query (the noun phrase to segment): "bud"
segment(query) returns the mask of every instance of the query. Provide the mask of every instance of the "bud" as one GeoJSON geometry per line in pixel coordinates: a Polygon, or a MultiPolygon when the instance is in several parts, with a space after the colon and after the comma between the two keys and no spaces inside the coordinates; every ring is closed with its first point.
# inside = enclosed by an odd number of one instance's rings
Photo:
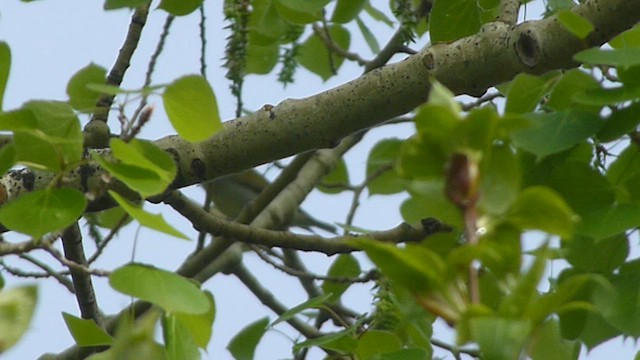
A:
{"type": "Polygon", "coordinates": [[[452,154],[445,170],[445,192],[450,201],[459,207],[464,208],[474,205],[478,198],[478,193],[479,173],[478,164],[475,158],[466,153],[459,153],[452,154]]]}

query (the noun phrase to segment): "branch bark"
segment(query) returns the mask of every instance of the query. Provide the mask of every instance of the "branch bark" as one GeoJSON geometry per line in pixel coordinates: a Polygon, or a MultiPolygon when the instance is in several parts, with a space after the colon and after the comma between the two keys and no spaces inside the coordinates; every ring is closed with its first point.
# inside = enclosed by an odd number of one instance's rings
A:
{"type": "MultiPolygon", "coordinates": [[[[226,123],[224,129],[209,139],[193,145],[176,136],[169,136],[157,141],[158,145],[173,155],[179,170],[172,188],[178,188],[210,180],[275,160],[310,150],[335,146],[344,137],[355,132],[375,126],[391,118],[409,112],[427,99],[432,79],[437,79],[456,94],[481,95],[490,87],[509,80],[519,73],[541,74],[551,70],[578,66],[571,58],[578,51],[603,44],[614,36],[636,24],[640,18],[640,8],[634,0],[588,0],[570,10],[591,22],[595,29],[584,41],[576,38],[554,17],[511,26],[498,22],[485,25],[478,34],[447,44],[438,44],[428,47],[400,62],[373,71],[343,85],[303,99],[288,99],[273,107],[266,107],[252,114],[226,123]]],[[[0,180],[6,194],[5,201],[28,191],[46,186],[54,175],[46,173],[27,174],[23,171],[10,172],[0,180]]],[[[87,184],[98,183],[103,170],[90,163],[87,171],[79,170],[70,176],[68,186],[88,191],[87,184]]],[[[90,206],[89,211],[111,206],[112,202],[104,195],[90,206]]]]}

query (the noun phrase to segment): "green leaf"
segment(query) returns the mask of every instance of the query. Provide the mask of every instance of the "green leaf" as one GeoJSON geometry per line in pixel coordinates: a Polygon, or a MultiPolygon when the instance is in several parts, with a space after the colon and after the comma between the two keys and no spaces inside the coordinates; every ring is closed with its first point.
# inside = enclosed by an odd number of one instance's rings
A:
{"type": "Polygon", "coordinates": [[[605,208],[600,210],[584,215],[581,223],[575,231],[579,234],[592,237],[597,240],[606,238],[640,226],[640,204],[620,204],[605,208]]]}
{"type": "Polygon", "coordinates": [[[216,97],[210,85],[202,76],[196,75],[190,75],[178,79],[167,86],[162,96],[165,109],[171,123],[181,137],[191,142],[198,142],[207,139],[222,128],[216,97]]]}
{"type": "Polygon", "coordinates": [[[566,251],[566,259],[576,270],[592,273],[596,273],[609,274],[624,263],[629,254],[630,249],[629,240],[625,234],[618,234],[611,237],[598,240],[589,237],[581,236],[576,236],[570,241],[564,243],[563,247],[566,251]]]}
{"type": "Polygon", "coordinates": [[[278,62],[279,58],[279,46],[276,42],[266,45],[259,45],[250,41],[247,50],[245,69],[247,74],[269,74],[278,62]]]}
{"type": "Polygon", "coordinates": [[[159,9],[162,9],[175,16],[182,16],[187,15],[193,12],[201,6],[204,0],[162,0],[158,6],[159,9]]]}
{"type": "Polygon", "coordinates": [[[628,101],[634,101],[640,98],[640,87],[622,86],[611,88],[599,88],[582,92],[575,94],[572,98],[573,101],[580,104],[594,106],[599,106],[612,105],[628,101]]]}
{"type": "Polygon", "coordinates": [[[85,85],[88,89],[96,92],[103,93],[109,95],[131,94],[140,95],[148,95],[152,94],[157,90],[161,88],[165,87],[165,85],[158,85],[145,87],[138,89],[123,89],[119,87],[101,83],[89,83],[85,85]]]}
{"type": "Polygon", "coordinates": [[[356,21],[357,25],[372,53],[376,54],[380,52],[380,47],[376,37],[366,25],[360,18],[361,17],[356,17],[356,21]]]}
{"type": "Polygon", "coordinates": [[[636,26],[618,35],[608,42],[610,46],[615,49],[623,48],[640,47],[640,27],[636,26]]]}
{"type": "Polygon", "coordinates": [[[479,204],[482,209],[492,214],[502,214],[515,199],[521,186],[522,174],[519,161],[509,145],[505,144],[496,144],[491,150],[487,158],[483,159],[481,172],[483,175],[481,178],[480,191],[481,195],[479,204]]]}
{"type": "Polygon", "coordinates": [[[365,0],[338,0],[331,18],[331,21],[337,23],[347,23],[357,17],[364,7],[364,5],[369,1],[365,0]]]}
{"type": "Polygon", "coordinates": [[[402,345],[400,338],[394,333],[387,331],[372,329],[368,330],[358,338],[358,341],[356,353],[359,359],[372,359],[380,355],[400,350],[402,345]]]}
{"type": "Polygon", "coordinates": [[[426,349],[422,348],[406,348],[393,352],[384,354],[380,356],[380,360],[419,360],[430,359],[431,357],[430,353],[426,349]]]}
{"type": "Polygon", "coordinates": [[[458,208],[450,201],[446,197],[444,191],[444,184],[440,182],[427,181],[423,182],[415,181],[410,186],[411,197],[402,203],[400,210],[403,218],[406,222],[413,223],[421,220],[427,217],[434,217],[445,223],[455,227],[462,224],[461,214],[458,208]]]}
{"type": "Polygon", "coordinates": [[[121,267],[113,271],[109,277],[109,283],[111,287],[120,292],[158,305],[168,312],[181,312],[191,314],[204,314],[209,310],[210,306],[209,298],[194,282],[175,273],[148,265],[132,263],[121,267]]]}
{"type": "Polygon", "coordinates": [[[200,353],[191,332],[176,318],[175,313],[170,313],[164,315],[162,323],[164,343],[167,350],[167,358],[170,360],[195,360],[200,359],[200,353]]]}
{"type": "Polygon", "coordinates": [[[580,161],[569,160],[554,170],[550,179],[550,186],[560,194],[574,211],[581,215],[585,215],[591,212],[606,208],[612,205],[615,199],[615,194],[613,189],[608,181],[598,170],[594,169],[588,164],[580,161]]]}
{"type": "Polygon", "coordinates": [[[9,170],[16,162],[16,154],[15,145],[11,143],[5,145],[0,148],[0,173],[3,174],[9,170]]]}
{"type": "Polygon", "coordinates": [[[163,360],[167,359],[166,349],[154,340],[155,331],[159,313],[157,309],[152,309],[137,319],[131,319],[128,312],[121,318],[116,329],[116,333],[113,344],[108,350],[90,356],[87,360],[108,360],[131,359],[146,359],[163,360]]]}
{"type": "Polygon", "coordinates": [[[57,172],[71,166],[75,166],[82,159],[83,145],[83,137],[78,119],[72,108],[65,103],[52,101],[32,101],[25,104],[23,111],[11,112],[0,120],[6,128],[14,128],[14,140],[16,155],[16,161],[37,169],[57,172]],[[6,125],[13,120],[17,120],[18,124],[6,125]]]}
{"type": "Polygon", "coordinates": [[[312,298],[282,313],[277,319],[273,321],[270,325],[272,327],[279,323],[286,321],[303,311],[312,308],[318,308],[322,306],[330,299],[332,294],[322,294],[322,295],[312,298]]]}
{"type": "Polygon", "coordinates": [[[566,9],[561,10],[556,14],[559,21],[567,30],[577,37],[582,40],[586,38],[594,29],[594,27],[590,21],[576,13],[566,9]]]}
{"type": "Polygon", "coordinates": [[[511,135],[514,145],[532,153],[540,159],[551,154],[559,152],[570,148],[598,132],[603,123],[597,114],[587,112],[573,111],[559,111],[551,113],[541,113],[529,114],[525,116],[533,123],[531,127],[513,132],[511,135]]]}
{"type": "Polygon", "coordinates": [[[293,347],[294,353],[302,349],[314,346],[320,347],[332,350],[347,352],[354,352],[358,343],[353,335],[353,330],[349,329],[347,330],[338,332],[330,333],[323,335],[297,343],[293,347]]]}
{"type": "Polygon", "coordinates": [[[366,2],[364,8],[364,9],[370,17],[377,21],[382,22],[388,26],[389,27],[393,27],[394,23],[385,13],[372,6],[370,2],[366,2]]]}
{"type": "Polygon", "coordinates": [[[606,119],[600,131],[598,132],[597,137],[601,142],[609,142],[614,141],[629,133],[636,128],[636,127],[640,122],[640,103],[634,103],[629,106],[614,112],[606,119]]]}
{"type": "Polygon", "coordinates": [[[376,264],[386,276],[400,285],[414,292],[420,293],[440,289],[443,285],[444,280],[446,273],[446,265],[443,259],[434,252],[424,247],[413,244],[408,244],[405,248],[401,249],[391,244],[369,239],[360,238],[349,242],[354,246],[364,250],[369,258],[376,264]]]}
{"type": "Polygon", "coordinates": [[[558,235],[562,237],[570,237],[573,231],[574,225],[577,221],[577,217],[562,198],[555,191],[543,186],[532,186],[523,190],[508,211],[507,216],[507,221],[525,230],[539,230],[558,235]]]}
{"type": "Polygon", "coordinates": [[[10,71],[11,63],[11,53],[8,43],[0,41],[0,112],[3,108],[3,100],[10,71]]]}
{"type": "Polygon", "coordinates": [[[611,50],[605,50],[597,48],[592,48],[579,52],[573,56],[575,61],[595,65],[606,65],[616,67],[629,67],[635,65],[640,64],[640,47],[634,47],[632,48],[623,48],[611,50]]]}
{"type": "Polygon", "coordinates": [[[516,78],[512,81],[507,94],[507,101],[505,107],[505,112],[510,113],[526,113],[534,110],[547,90],[547,83],[544,78],[523,73],[516,76],[516,78]]]}
{"type": "Polygon", "coordinates": [[[87,213],[84,214],[85,219],[93,225],[102,227],[108,229],[114,229],[125,217],[123,225],[125,225],[131,222],[132,218],[126,213],[122,207],[116,206],[111,208],[97,212],[87,213]]]}
{"type": "Polygon", "coordinates": [[[110,345],[113,343],[113,338],[103,329],[96,324],[94,320],[79,318],[63,311],[62,315],[66,325],[75,341],[78,346],[82,347],[86,347],[110,345]]]}
{"type": "Polygon", "coordinates": [[[162,150],[156,145],[149,141],[134,139],[127,143],[117,138],[110,140],[110,145],[114,157],[125,164],[133,165],[145,169],[150,170],[159,175],[159,176],[167,186],[173,181],[176,174],[176,165],[174,161],[168,153],[162,150]]]}
{"type": "Polygon", "coordinates": [[[38,293],[36,286],[23,286],[10,289],[3,289],[0,293],[0,353],[4,352],[17,343],[24,334],[29,328],[35,309],[38,293]]]}
{"type": "Polygon", "coordinates": [[[233,337],[227,346],[227,348],[230,352],[235,360],[253,360],[254,356],[255,350],[262,337],[266,332],[269,320],[266,316],[248,325],[233,337]]]}
{"type": "Polygon", "coordinates": [[[210,306],[208,312],[201,314],[191,314],[179,312],[174,313],[173,315],[184,327],[191,335],[197,346],[203,349],[206,349],[210,341],[212,335],[213,325],[216,313],[215,301],[211,292],[205,290],[204,292],[208,299],[210,306]]]}
{"type": "Polygon", "coordinates": [[[145,211],[141,208],[131,204],[117,193],[113,191],[109,191],[109,193],[112,197],[130,216],[136,220],[143,226],[181,239],[190,240],[188,237],[176,229],[165,220],[161,214],[152,214],[145,211]]]}
{"type": "MultiPolygon", "coordinates": [[[[337,278],[352,278],[356,277],[360,274],[361,270],[359,263],[351,254],[341,254],[336,259],[328,270],[327,276],[337,278]]],[[[340,282],[325,280],[322,285],[323,293],[333,295],[329,298],[329,302],[335,302],[339,300],[343,293],[347,290],[351,283],[347,282],[340,282]]]]}
{"type": "Polygon", "coordinates": [[[47,233],[63,229],[77,221],[84,211],[87,203],[83,194],[76,190],[67,188],[58,189],[52,188],[42,190],[38,190],[27,193],[8,203],[0,208],[0,222],[8,228],[31,236],[38,239],[47,233]]]}
{"type": "Polygon", "coordinates": [[[480,29],[481,24],[481,9],[479,8],[476,0],[450,0],[446,1],[438,1],[434,3],[430,15],[429,23],[431,40],[435,43],[449,42],[474,34],[480,29]]]}
{"type": "Polygon", "coordinates": [[[323,177],[322,181],[318,184],[317,189],[322,192],[328,194],[336,194],[342,192],[347,189],[350,183],[348,170],[345,162],[343,158],[340,158],[337,163],[336,166],[330,173],[323,177]]]}
{"type": "Polygon", "coordinates": [[[106,0],[103,6],[104,10],[111,10],[123,8],[128,8],[132,9],[143,5],[148,3],[148,0],[106,0]]]}
{"type": "Polygon", "coordinates": [[[95,109],[97,101],[101,93],[87,88],[87,84],[92,83],[102,83],[106,82],[106,69],[100,66],[91,63],[74,74],[67,84],[66,92],[69,97],[69,104],[75,109],[81,112],[91,113],[95,109]]]}
{"type": "Polygon", "coordinates": [[[532,344],[533,345],[528,351],[532,360],[573,360],[577,358],[575,353],[575,343],[563,339],[561,335],[558,320],[554,319],[549,319],[537,330],[533,339],[532,344]]]}
{"type": "Polygon", "coordinates": [[[156,172],[133,165],[111,162],[102,157],[95,152],[92,152],[93,159],[103,168],[109,172],[112,175],[125,184],[131,189],[137,191],[143,197],[147,197],[161,193],[166,189],[167,185],[165,181],[156,172]]]}
{"type": "Polygon", "coordinates": [[[274,44],[285,35],[291,26],[279,14],[273,1],[269,0],[262,0],[258,1],[253,1],[251,5],[253,9],[249,17],[248,28],[250,29],[249,34],[249,44],[266,45],[274,44]]]}
{"type": "MultiPolygon", "coordinates": [[[[313,34],[303,43],[299,46],[298,59],[299,63],[308,70],[319,76],[325,81],[334,75],[345,60],[341,57],[328,50],[325,44],[318,35],[313,34]]],[[[339,25],[333,25],[328,27],[329,36],[336,45],[345,50],[348,50],[350,45],[350,31],[339,25]]]]}
{"type": "Polygon", "coordinates": [[[277,10],[283,18],[295,24],[307,24],[322,19],[322,10],[326,4],[330,3],[330,0],[274,0],[277,10]]]}
{"type": "Polygon", "coordinates": [[[620,269],[618,274],[612,276],[611,281],[611,286],[601,286],[597,288],[594,294],[594,301],[606,321],[622,332],[623,335],[632,336],[636,338],[640,336],[640,302],[637,300],[640,295],[640,264],[638,260],[634,260],[623,265],[620,269]]]}
{"type": "Polygon", "coordinates": [[[484,357],[488,359],[497,360],[507,360],[518,359],[522,348],[524,347],[526,338],[530,331],[530,325],[527,321],[509,318],[493,317],[477,317],[470,320],[471,337],[477,342],[484,357]]]}
{"type": "Polygon", "coordinates": [[[370,180],[367,185],[369,195],[382,194],[393,194],[401,192],[405,189],[404,182],[393,169],[393,165],[398,157],[403,141],[399,139],[383,139],[374,145],[369,154],[366,167],[366,178],[370,180]]]}
{"type": "Polygon", "coordinates": [[[600,85],[596,79],[579,69],[572,69],[562,74],[559,79],[554,85],[549,95],[549,98],[546,105],[555,110],[567,110],[576,105],[573,99],[574,95],[585,91],[599,89],[600,85]]]}

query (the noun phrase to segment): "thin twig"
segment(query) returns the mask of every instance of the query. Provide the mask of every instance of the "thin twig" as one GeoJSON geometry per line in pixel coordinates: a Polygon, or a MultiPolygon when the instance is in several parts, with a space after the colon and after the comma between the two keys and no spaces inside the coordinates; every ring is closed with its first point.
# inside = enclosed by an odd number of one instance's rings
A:
{"type": "Polygon", "coordinates": [[[314,32],[325,44],[330,53],[333,53],[339,56],[357,63],[361,66],[366,66],[369,62],[356,53],[350,52],[344,49],[332,40],[331,36],[329,32],[326,27],[322,27],[317,24],[313,24],[312,28],[314,32]]]}
{"type": "MultiPolygon", "coordinates": [[[[129,66],[132,57],[138,45],[142,31],[146,23],[150,2],[137,8],[131,18],[128,31],[123,44],[120,50],[117,58],[107,77],[107,84],[114,86],[120,85],[129,66]]],[[[100,121],[107,122],[109,111],[115,96],[104,94],[97,100],[96,108],[91,121],[100,121]]]]}

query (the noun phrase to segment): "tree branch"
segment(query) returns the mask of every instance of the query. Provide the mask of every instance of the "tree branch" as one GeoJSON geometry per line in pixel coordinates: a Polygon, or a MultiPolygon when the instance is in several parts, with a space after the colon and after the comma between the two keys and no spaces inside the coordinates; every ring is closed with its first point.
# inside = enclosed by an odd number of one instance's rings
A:
{"type": "MultiPolygon", "coordinates": [[[[199,143],[192,144],[174,135],[156,141],[159,146],[172,154],[178,166],[178,174],[172,186],[178,188],[211,180],[215,178],[309,150],[335,146],[342,137],[376,125],[412,110],[428,97],[431,79],[435,78],[457,94],[481,95],[489,87],[509,80],[519,73],[541,74],[554,69],[576,67],[571,57],[578,51],[603,44],[617,34],[635,25],[640,17],[640,8],[631,0],[588,0],[570,10],[591,22],[596,30],[584,40],[576,38],[554,17],[524,23],[514,27],[499,23],[489,23],[477,34],[451,43],[433,45],[400,62],[374,70],[348,83],[307,98],[295,100],[289,99],[270,109],[264,109],[226,123],[224,129],[209,139],[199,143]]],[[[15,181],[15,173],[9,172],[0,182],[5,189],[7,200],[34,188],[34,182],[15,181]]],[[[43,187],[52,179],[52,173],[31,172],[30,178],[43,187]]],[[[105,195],[92,203],[89,209],[94,210],[112,206],[113,202],[105,195]]],[[[82,189],[79,171],[69,176],[69,186],[82,189]]],[[[90,177],[99,179],[104,171],[96,167],[90,177]]]]}

